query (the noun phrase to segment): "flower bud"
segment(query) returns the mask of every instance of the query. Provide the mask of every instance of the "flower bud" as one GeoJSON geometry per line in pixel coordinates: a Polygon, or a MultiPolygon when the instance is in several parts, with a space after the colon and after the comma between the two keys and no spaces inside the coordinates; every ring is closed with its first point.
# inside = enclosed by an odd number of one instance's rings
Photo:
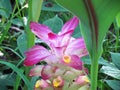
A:
{"type": "Polygon", "coordinates": [[[64,85],[64,81],[61,76],[59,76],[53,80],[53,85],[55,88],[62,87],[64,85]]]}
{"type": "Polygon", "coordinates": [[[42,79],[41,80],[37,80],[37,82],[35,84],[35,90],[40,89],[44,89],[49,87],[49,83],[46,81],[42,79]]]}
{"type": "Polygon", "coordinates": [[[79,76],[75,81],[78,85],[82,86],[86,84],[90,83],[90,82],[87,76],[79,76]]]}

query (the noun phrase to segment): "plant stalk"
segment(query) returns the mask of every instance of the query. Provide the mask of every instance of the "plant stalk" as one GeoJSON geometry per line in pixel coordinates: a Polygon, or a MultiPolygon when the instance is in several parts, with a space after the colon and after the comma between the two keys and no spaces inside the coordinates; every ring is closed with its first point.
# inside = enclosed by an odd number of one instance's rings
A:
{"type": "MultiPolygon", "coordinates": [[[[28,22],[26,27],[27,41],[28,39],[27,45],[28,49],[32,47],[33,45],[34,47],[35,41],[35,35],[31,32],[30,27],[30,23],[31,21],[38,22],[41,10],[43,0],[28,0],[28,22]]],[[[29,72],[31,67],[25,67],[25,74],[29,79],[30,81],[29,72]]],[[[27,88],[30,88],[25,86],[24,89],[27,90],[27,88]]]]}
{"type": "Polygon", "coordinates": [[[90,90],[96,90],[97,89],[97,85],[98,73],[98,58],[94,55],[91,62],[92,62],[91,65],[91,85],[90,90]]]}

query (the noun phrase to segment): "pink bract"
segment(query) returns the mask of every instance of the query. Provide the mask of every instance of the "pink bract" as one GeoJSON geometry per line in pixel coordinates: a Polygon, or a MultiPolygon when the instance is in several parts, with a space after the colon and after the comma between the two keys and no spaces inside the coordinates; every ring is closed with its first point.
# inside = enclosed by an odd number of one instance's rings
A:
{"type": "Polygon", "coordinates": [[[79,24],[79,20],[76,16],[74,17],[65,23],[61,30],[58,34],[53,33],[51,29],[48,27],[44,25],[36,23],[37,22],[32,22],[30,23],[30,27],[33,33],[38,37],[45,42],[47,43],[50,48],[50,50],[48,50],[42,46],[37,46],[39,45],[34,46],[29,50],[25,53],[26,57],[24,61],[24,65],[29,66],[31,66],[38,63],[39,62],[43,60],[47,62],[47,63],[52,65],[53,64],[57,64],[61,63],[71,67],[77,69],[81,70],[82,68],[82,61],[78,58],[80,58],[87,55],[88,54],[83,38],[80,38],[76,39],[71,36],[74,30],[78,25],[79,24]],[[71,60],[72,62],[68,64],[63,63],[62,60],[63,56],[64,56],[67,55],[71,57],[72,58],[71,60]]]}

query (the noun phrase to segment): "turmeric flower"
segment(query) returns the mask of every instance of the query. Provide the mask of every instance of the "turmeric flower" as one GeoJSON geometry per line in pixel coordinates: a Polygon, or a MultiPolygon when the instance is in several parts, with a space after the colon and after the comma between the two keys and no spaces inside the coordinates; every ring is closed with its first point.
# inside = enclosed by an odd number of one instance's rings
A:
{"type": "Polygon", "coordinates": [[[26,57],[24,61],[24,65],[26,66],[30,66],[34,65],[34,67],[31,70],[29,75],[32,76],[39,76],[43,79],[37,81],[35,85],[35,90],[51,90],[52,87],[52,90],[62,90],[62,88],[64,88],[63,90],[69,89],[66,87],[72,88],[76,87],[76,90],[84,85],[89,84],[88,80],[87,82],[85,81],[89,79],[83,78],[86,77],[85,70],[87,71],[83,65],[83,62],[81,61],[81,57],[88,55],[88,53],[83,38],[79,38],[75,39],[75,38],[71,36],[75,29],[79,23],[79,19],[76,16],[74,17],[65,23],[61,30],[58,34],[54,33],[50,28],[46,26],[35,22],[31,22],[30,24],[30,28],[31,30],[34,34],[48,45],[50,49],[45,48],[44,46],[36,45],[34,46],[26,52],[25,53],[26,57]],[[42,61],[44,61],[48,64],[44,65],[35,65],[36,64],[42,61]],[[69,86],[64,86],[67,85],[69,86]]]}
{"type": "Polygon", "coordinates": [[[77,26],[79,23],[79,19],[77,17],[73,17],[72,19],[65,23],[61,30],[58,34],[53,33],[51,29],[48,27],[44,25],[36,23],[37,22],[31,22],[30,24],[30,28],[34,34],[46,43],[47,43],[50,48],[50,50],[49,50],[42,46],[38,45],[36,45],[34,46],[25,53],[26,57],[25,62],[24,60],[24,65],[29,66],[31,66],[38,63],[39,62],[43,60],[47,62],[49,64],[61,64],[66,65],[72,67],[76,69],[82,69],[82,61],[79,59],[83,56],[87,55],[88,53],[86,49],[85,44],[83,38],[78,38],[76,39],[72,37],[71,36],[74,30],[77,26]]]}

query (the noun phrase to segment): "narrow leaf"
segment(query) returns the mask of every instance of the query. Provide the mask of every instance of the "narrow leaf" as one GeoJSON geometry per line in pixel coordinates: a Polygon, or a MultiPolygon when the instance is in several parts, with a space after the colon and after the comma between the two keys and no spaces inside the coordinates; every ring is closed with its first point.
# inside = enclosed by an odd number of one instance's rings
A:
{"type": "Polygon", "coordinates": [[[28,88],[28,90],[31,90],[31,86],[29,80],[28,80],[26,76],[25,78],[25,75],[20,71],[22,70],[20,70],[14,65],[8,62],[7,62],[0,60],[0,63],[5,65],[9,67],[17,73],[22,79],[25,83],[28,88]]]}

